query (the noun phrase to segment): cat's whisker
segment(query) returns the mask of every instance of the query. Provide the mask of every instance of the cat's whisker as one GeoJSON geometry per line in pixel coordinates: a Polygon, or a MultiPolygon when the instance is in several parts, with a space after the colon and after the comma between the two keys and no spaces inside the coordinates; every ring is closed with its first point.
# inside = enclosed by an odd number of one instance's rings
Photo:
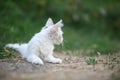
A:
{"type": "Polygon", "coordinates": [[[61,45],[63,50],[64,47],[64,40],[61,45]]]}

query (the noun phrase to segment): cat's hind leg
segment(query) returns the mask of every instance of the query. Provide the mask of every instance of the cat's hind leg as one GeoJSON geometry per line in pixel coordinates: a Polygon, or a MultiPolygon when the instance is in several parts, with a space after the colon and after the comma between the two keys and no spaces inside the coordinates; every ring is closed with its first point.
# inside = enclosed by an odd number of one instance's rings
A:
{"type": "Polygon", "coordinates": [[[42,60],[43,59],[41,59],[37,56],[34,54],[30,54],[26,59],[27,61],[32,63],[35,64],[39,64],[43,65],[44,64],[42,60]]]}

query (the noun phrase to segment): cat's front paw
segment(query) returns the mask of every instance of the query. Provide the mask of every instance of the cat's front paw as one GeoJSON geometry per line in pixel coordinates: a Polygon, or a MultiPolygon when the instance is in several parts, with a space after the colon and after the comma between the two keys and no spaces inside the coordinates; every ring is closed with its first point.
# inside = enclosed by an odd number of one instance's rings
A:
{"type": "Polygon", "coordinates": [[[58,58],[57,58],[52,62],[55,63],[61,64],[62,62],[62,60],[58,58]]]}
{"type": "Polygon", "coordinates": [[[44,60],[51,63],[55,63],[60,64],[62,63],[62,60],[58,58],[50,57],[52,58],[47,58],[44,60]]]}
{"type": "Polygon", "coordinates": [[[42,60],[40,59],[35,59],[31,62],[34,64],[38,64],[39,66],[39,64],[42,65],[44,64],[42,60]]]}
{"type": "Polygon", "coordinates": [[[36,64],[37,64],[40,65],[38,64],[43,65],[44,64],[42,60],[38,59],[39,60],[35,60],[31,63],[36,64]]]}

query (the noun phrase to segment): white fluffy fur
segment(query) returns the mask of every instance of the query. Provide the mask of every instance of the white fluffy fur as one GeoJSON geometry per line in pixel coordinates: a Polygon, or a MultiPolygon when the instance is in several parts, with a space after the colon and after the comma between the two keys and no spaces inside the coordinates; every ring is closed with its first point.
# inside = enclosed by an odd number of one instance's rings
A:
{"type": "Polygon", "coordinates": [[[29,62],[37,64],[44,64],[43,61],[43,60],[48,62],[55,63],[62,63],[62,60],[58,58],[56,58],[53,56],[54,44],[57,44],[58,45],[62,43],[63,41],[63,35],[62,37],[63,32],[62,32],[61,28],[63,25],[62,20],[61,20],[55,24],[53,24],[53,22],[51,18],[49,18],[46,23],[46,24],[39,33],[35,34],[32,38],[28,43],[21,44],[15,43],[17,44],[7,44],[6,47],[15,49],[16,50],[20,53],[21,53],[23,58],[24,58],[29,62]]]}

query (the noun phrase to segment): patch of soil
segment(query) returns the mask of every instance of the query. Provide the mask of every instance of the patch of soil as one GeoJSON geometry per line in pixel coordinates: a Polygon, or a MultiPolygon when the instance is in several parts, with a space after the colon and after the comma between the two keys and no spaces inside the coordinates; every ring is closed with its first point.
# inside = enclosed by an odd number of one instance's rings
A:
{"type": "MultiPolygon", "coordinates": [[[[99,62],[97,64],[93,65],[89,65],[86,63],[86,59],[89,57],[83,56],[72,56],[68,55],[65,53],[60,53],[56,52],[55,55],[56,57],[60,57],[63,61],[63,63],[62,64],[58,64],[46,63],[45,61],[44,65],[38,65],[32,64],[24,60],[19,57],[14,59],[1,59],[0,62],[0,80],[116,80],[116,78],[112,78],[117,76],[115,75],[119,75],[120,65],[119,63],[113,63],[106,61],[108,60],[108,56],[99,56],[95,57],[97,58],[99,62]]],[[[118,79],[119,80],[119,76],[118,79]]]]}

